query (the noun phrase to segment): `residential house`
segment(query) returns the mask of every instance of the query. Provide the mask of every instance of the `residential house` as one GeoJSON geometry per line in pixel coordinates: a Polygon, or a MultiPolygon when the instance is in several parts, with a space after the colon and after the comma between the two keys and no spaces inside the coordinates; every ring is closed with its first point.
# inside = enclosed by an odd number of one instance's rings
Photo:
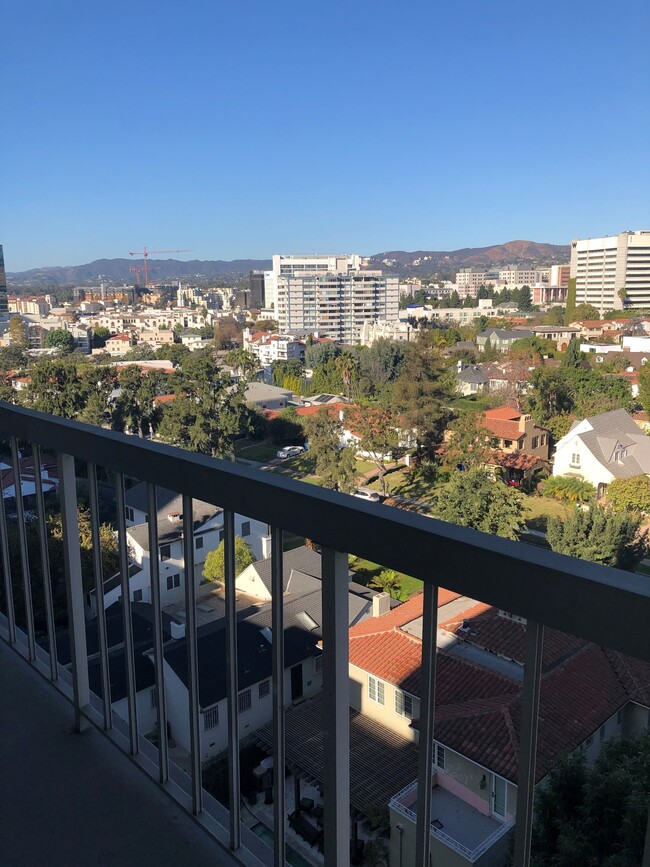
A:
{"type": "Polygon", "coordinates": [[[132,336],[124,332],[112,336],[107,339],[103,350],[112,356],[118,357],[128,352],[133,344],[132,336]]]}
{"type": "MultiPolygon", "coordinates": [[[[158,552],[161,595],[164,604],[184,598],[184,583],[185,577],[182,496],[162,487],[157,487],[158,552]]],[[[140,483],[125,492],[125,513],[130,564],[130,590],[133,602],[151,601],[148,508],[146,484],[140,483]]],[[[195,585],[202,581],[202,566],[209,552],[216,549],[223,539],[223,510],[219,507],[194,499],[193,504],[195,585]]],[[[235,533],[250,545],[256,558],[265,556],[269,527],[264,523],[235,514],[235,533]]],[[[119,574],[104,581],[104,607],[107,608],[119,599],[122,591],[119,574]]],[[[93,591],[90,595],[90,607],[96,612],[97,605],[93,591]]]]}
{"type": "Polygon", "coordinates": [[[517,328],[514,330],[527,330],[532,332],[533,336],[543,339],[549,339],[553,341],[559,351],[565,351],[572,337],[582,336],[580,328],[571,326],[535,326],[531,325],[524,329],[517,328]]]}
{"type": "Polygon", "coordinates": [[[504,353],[508,351],[516,340],[532,337],[534,333],[528,329],[512,330],[489,328],[476,337],[477,348],[479,352],[484,352],[488,346],[495,348],[499,351],[504,353]]]}
{"type": "Polygon", "coordinates": [[[269,366],[278,361],[294,359],[304,362],[305,352],[305,341],[297,339],[295,336],[261,331],[254,332],[247,328],[243,332],[243,348],[254,354],[261,366],[269,366]]]}
{"type": "Polygon", "coordinates": [[[278,410],[288,407],[293,400],[293,393],[289,390],[258,382],[251,382],[246,385],[245,394],[245,400],[248,404],[252,404],[262,409],[278,410]]]}
{"type": "Polygon", "coordinates": [[[489,380],[481,365],[470,365],[459,361],[456,376],[456,390],[461,394],[465,396],[474,394],[483,393],[489,390],[489,380]]]}
{"type": "Polygon", "coordinates": [[[485,411],[482,424],[490,432],[493,454],[492,463],[503,468],[505,481],[520,482],[526,479],[530,479],[535,471],[548,465],[550,446],[550,432],[535,423],[531,416],[515,408],[505,406],[485,411]]]}
{"type": "Polygon", "coordinates": [[[575,477],[589,482],[597,488],[598,495],[602,496],[607,485],[617,478],[627,478],[638,475],[650,475],[650,437],[644,434],[631,416],[622,408],[574,422],[569,432],[557,443],[554,458],[553,475],[575,477]]]}
{"type": "MultiPolygon", "coordinates": [[[[320,555],[305,548],[284,554],[284,628],[285,698],[288,706],[315,696],[322,688],[322,599],[320,573],[320,555]]],[[[237,580],[247,598],[251,590],[258,593],[259,610],[251,614],[249,608],[241,612],[237,623],[239,735],[242,740],[272,720],[271,667],[273,634],[271,616],[270,589],[271,559],[250,566],[237,580]]],[[[222,663],[227,654],[225,620],[221,618],[198,629],[199,688],[201,755],[203,761],[224,751],[228,743],[226,666],[222,663]]],[[[189,750],[187,679],[187,646],[182,638],[165,647],[165,686],[171,735],[183,748],[189,750]]],[[[390,598],[385,594],[377,594],[351,582],[349,586],[349,623],[354,626],[375,611],[389,611],[390,598]]]]}

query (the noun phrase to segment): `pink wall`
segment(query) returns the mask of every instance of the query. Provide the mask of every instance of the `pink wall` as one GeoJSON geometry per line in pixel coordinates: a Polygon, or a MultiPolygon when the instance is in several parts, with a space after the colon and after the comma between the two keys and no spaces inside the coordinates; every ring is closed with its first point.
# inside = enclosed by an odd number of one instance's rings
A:
{"type": "Polygon", "coordinates": [[[460,783],[450,775],[439,770],[437,772],[437,784],[442,788],[448,791],[462,800],[486,816],[490,816],[489,802],[460,783]]]}

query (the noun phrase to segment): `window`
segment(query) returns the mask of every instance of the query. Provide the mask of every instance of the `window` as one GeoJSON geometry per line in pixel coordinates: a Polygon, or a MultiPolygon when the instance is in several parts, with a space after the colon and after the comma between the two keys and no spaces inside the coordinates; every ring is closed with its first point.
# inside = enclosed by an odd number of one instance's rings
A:
{"type": "Polygon", "coordinates": [[[373,701],[381,705],[385,705],[385,687],[384,682],[370,675],[368,677],[368,697],[373,701]]]}
{"type": "Polygon", "coordinates": [[[247,689],[239,694],[238,699],[238,708],[240,714],[250,710],[252,705],[251,696],[251,690],[247,689]]]}
{"type": "Polygon", "coordinates": [[[224,531],[223,529],[219,529],[219,541],[220,543],[223,541],[224,537],[224,531]]]}
{"type": "Polygon", "coordinates": [[[133,602],[138,602],[142,601],[143,597],[143,591],[144,590],[140,589],[139,590],[135,590],[133,593],[133,602]]]}
{"type": "Polygon", "coordinates": [[[197,537],[195,541],[195,546],[197,550],[202,549],[204,544],[204,540],[203,537],[197,537]]]}
{"type": "Polygon", "coordinates": [[[413,707],[412,696],[397,689],[395,691],[395,712],[409,719],[413,719],[413,707]]]}
{"type": "Polygon", "coordinates": [[[203,718],[203,730],[207,731],[219,725],[218,705],[216,705],[204,711],[203,718]]]}
{"type": "Polygon", "coordinates": [[[446,758],[445,753],[445,748],[439,744],[436,744],[436,763],[437,767],[441,770],[445,770],[445,762],[446,758]]]}
{"type": "Polygon", "coordinates": [[[540,438],[540,445],[543,446],[546,444],[546,436],[544,433],[540,438]]]}
{"type": "Polygon", "coordinates": [[[586,739],[585,744],[586,747],[590,747],[592,745],[593,741],[593,735],[591,735],[586,739]]]}
{"type": "Polygon", "coordinates": [[[540,437],[536,436],[532,438],[532,447],[533,449],[538,447],[539,443],[539,438],[540,437]]]}
{"type": "Polygon", "coordinates": [[[513,441],[505,439],[507,440],[504,440],[504,447],[507,448],[511,447],[512,446],[512,442],[513,441]]]}
{"type": "Polygon", "coordinates": [[[134,522],[135,518],[134,517],[134,512],[133,508],[126,506],[125,509],[125,516],[127,521],[134,522]]]}
{"type": "Polygon", "coordinates": [[[169,545],[164,545],[160,546],[160,558],[162,562],[171,558],[171,545],[167,544],[169,545]]]}
{"type": "Polygon", "coordinates": [[[258,698],[262,699],[266,697],[270,694],[270,680],[266,680],[259,684],[258,693],[258,698]]]}
{"type": "Polygon", "coordinates": [[[245,521],[247,522],[242,522],[241,529],[241,537],[243,538],[249,536],[251,531],[251,525],[250,521],[245,521]]]}
{"type": "Polygon", "coordinates": [[[315,657],[313,661],[313,668],[314,674],[321,674],[322,670],[322,666],[323,658],[322,654],[315,657]]]}
{"type": "Polygon", "coordinates": [[[180,587],[180,573],[175,574],[167,576],[167,590],[172,590],[172,589],[180,587]]]}
{"type": "Polygon", "coordinates": [[[578,453],[572,453],[571,457],[571,461],[570,465],[576,468],[580,468],[580,454],[578,453]]]}
{"type": "Polygon", "coordinates": [[[151,708],[155,710],[158,706],[158,696],[157,689],[155,686],[151,691],[150,695],[151,703],[151,708]]]}

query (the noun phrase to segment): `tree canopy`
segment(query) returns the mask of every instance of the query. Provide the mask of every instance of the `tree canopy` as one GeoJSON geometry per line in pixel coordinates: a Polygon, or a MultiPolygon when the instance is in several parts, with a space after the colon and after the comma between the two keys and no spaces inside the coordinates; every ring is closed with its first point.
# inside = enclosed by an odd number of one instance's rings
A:
{"type": "Polygon", "coordinates": [[[524,508],[522,495],[498,480],[493,480],[487,471],[477,468],[463,472],[459,472],[453,475],[448,485],[439,492],[435,509],[436,517],[463,526],[511,539],[518,539],[524,527],[523,514],[524,508]]]}
{"type": "MultiPolygon", "coordinates": [[[[225,540],[222,540],[217,549],[209,552],[206,557],[203,568],[203,577],[210,581],[218,581],[223,582],[225,579],[225,540]]],[[[255,561],[252,547],[239,536],[235,536],[234,544],[235,550],[235,576],[239,576],[244,569],[255,561]]]]}
{"type": "Polygon", "coordinates": [[[74,351],[75,347],[75,341],[71,332],[65,329],[55,329],[48,331],[45,337],[44,344],[46,348],[59,348],[62,353],[68,353],[74,351]]]}
{"type": "Polygon", "coordinates": [[[308,418],[305,427],[308,436],[309,448],[309,457],[314,461],[314,473],[320,477],[321,486],[349,493],[355,488],[356,472],[356,462],[353,448],[340,446],[343,429],[341,421],[324,406],[317,413],[308,418]]]}
{"type": "Polygon", "coordinates": [[[617,511],[624,511],[635,514],[650,514],[650,478],[645,475],[638,475],[627,478],[616,479],[608,485],[606,493],[607,503],[617,511]]]}
{"type": "Polygon", "coordinates": [[[554,551],[574,557],[623,569],[633,570],[638,563],[645,557],[648,547],[647,534],[640,532],[639,519],[625,513],[618,513],[598,505],[594,505],[589,508],[577,508],[566,518],[560,519],[549,516],[547,530],[547,540],[554,551]]]}
{"type": "Polygon", "coordinates": [[[565,758],[550,772],[546,786],[537,788],[535,798],[535,819],[533,829],[531,867],[629,867],[642,863],[650,790],[650,731],[646,731],[635,739],[614,739],[605,743],[593,767],[586,765],[584,753],[578,751],[565,758]]]}

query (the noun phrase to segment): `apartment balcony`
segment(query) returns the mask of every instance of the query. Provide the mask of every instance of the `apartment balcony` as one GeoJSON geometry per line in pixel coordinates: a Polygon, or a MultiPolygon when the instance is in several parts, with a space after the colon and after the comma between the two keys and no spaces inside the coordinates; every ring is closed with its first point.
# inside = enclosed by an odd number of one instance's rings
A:
{"type": "MultiPolygon", "coordinates": [[[[283,560],[285,532],[309,538],[321,545],[322,589],[323,679],[321,725],[323,816],[323,855],[326,867],[345,867],[350,863],[351,815],[350,769],[369,760],[351,752],[348,616],[348,553],[418,577],[424,581],[417,786],[398,801],[414,823],[414,853],[402,867],[428,867],[432,843],[444,832],[455,847],[474,853],[492,839],[492,821],[467,812],[452,796],[432,788],[438,585],[527,619],[518,760],[515,865],[528,867],[535,774],[543,631],[548,626],[649,662],[650,584],[646,578],[557,555],[549,551],[497,538],[382,504],[371,503],[228,462],[0,403],[0,460],[20,476],[20,454],[30,453],[38,467],[44,450],[58,460],[60,531],[55,539],[47,522],[40,475],[36,473],[35,520],[26,517],[20,487],[10,516],[0,496],[0,555],[3,577],[0,599],[3,754],[4,791],[16,793],[1,813],[14,835],[2,861],[16,867],[38,863],[184,863],[183,849],[192,847],[191,861],[254,865],[286,862],[288,801],[282,773],[273,778],[273,839],[269,846],[248,826],[241,796],[234,514],[249,516],[270,525],[272,548],[272,635],[284,635],[283,560]],[[227,730],[227,803],[216,800],[202,785],[197,596],[194,582],[185,582],[185,637],[187,661],[187,720],[190,748],[182,768],[175,764],[167,737],[144,738],[137,693],[143,653],[136,657],[124,507],[125,480],[146,481],[150,515],[155,515],[158,483],[183,495],[185,574],[194,574],[192,498],[224,508],[225,576],[224,596],[228,717],[219,721],[227,730]],[[111,702],[112,676],[104,617],[99,615],[91,650],[86,627],[86,601],[91,588],[101,597],[104,577],[99,532],[107,508],[117,529],[122,597],[125,710],[119,715],[111,702]],[[100,662],[101,695],[91,691],[87,670],[90,650],[100,662]],[[92,546],[81,549],[79,504],[88,509],[92,546]],[[62,665],[56,655],[62,629],[69,638],[69,665],[62,665]],[[49,578],[62,575],[59,586],[49,578]]],[[[157,733],[169,731],[164,672],[166,650],[157,559],[152,558],[151,657],[155,676],[157,733]]],[[[285,714],[284,642],[272,641],[273,767],[286,767],[285,714]]],[[[149,551],[158,551],[157,521],[149,521],[149,551]]]]}
{"type": "MultiPolygon", "coordinates": [[[[502,863],[508,844],[508,836],[514,825],[514,820],[500,821],[479,811],[446,789],[437,784],[434,777],[431,793],[430,831],[433,863],[447,863],[445,848],[458,855],[468,864],[488,865],[502,863]]],[[[403,829],[399,839],[403,864],[411,863],[408,854],[409,848],[413,851],[416,823],[417,782],[413,782],[390,800],[390,810],[407,820],[402,824],[403,829]]]]}

